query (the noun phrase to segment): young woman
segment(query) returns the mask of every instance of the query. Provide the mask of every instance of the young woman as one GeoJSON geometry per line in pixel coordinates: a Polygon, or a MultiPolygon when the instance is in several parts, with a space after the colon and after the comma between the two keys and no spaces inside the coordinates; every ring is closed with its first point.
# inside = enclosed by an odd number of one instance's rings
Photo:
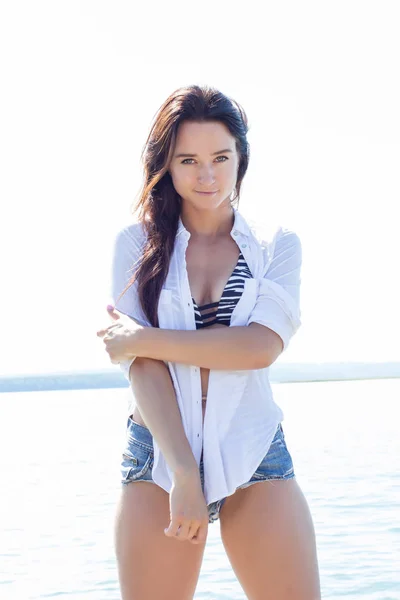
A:
{"type": "Polygon", "coordinates": [[[115,545],[123,600],[184,600],[193,598],[200,570],[209,524],[220,518],[222,540],[232,567],[249,600],[318,600],[320,591],[315,534],[308,504],[296,480],[281,423],[284,415],[273,399],[267,369],[277,359],[301,324],[299,303],[301,244],[296,233],[285,228],[250,224],[237,209],[242,182],[248,166],[247,116],[237,103],[211,87],[190,86],[176,90],[158,110],[143,151],[144,183],[135,210],[140,209],[138,221],[118,232],[115,241],[112,274],[112,292],[115,308],[108,309],[114,323],[98,332],[113,363],[119,363],[130,383],[134,399],[128,411],[126,442],[121,465],[123,490],[116,518],[115,545]]]}

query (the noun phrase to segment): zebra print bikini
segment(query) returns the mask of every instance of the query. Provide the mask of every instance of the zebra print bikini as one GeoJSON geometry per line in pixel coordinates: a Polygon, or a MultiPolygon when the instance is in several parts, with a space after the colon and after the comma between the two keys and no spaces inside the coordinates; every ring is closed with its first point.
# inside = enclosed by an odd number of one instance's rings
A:
{"type": "Polygon", "coordinates": [[[244,289],[244,279],[252,277],[252,274],[241,252],[235,267],[226,284],[219,302],[198,306],[192,297],[195,315],[196,329],[207,327],[216,323],[221,323],[229,327],[231,315],[244,289]]]}

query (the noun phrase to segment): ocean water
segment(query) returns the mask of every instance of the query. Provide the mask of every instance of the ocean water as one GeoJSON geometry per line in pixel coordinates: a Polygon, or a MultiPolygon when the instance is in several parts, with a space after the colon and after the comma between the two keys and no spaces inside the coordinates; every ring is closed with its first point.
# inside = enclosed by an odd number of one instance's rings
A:
{"type": "MultiPolygon", "coordinates": [[[[119,465],[126,424],[126,402],[131,391],[127,389],[16,393],[0,395],[0,458],[1,480],[0,509],[0,600],[32,600],[65,597],[71,600],[120,600],[113,540],[115,510],[120,491],[119,465]]],[[[322,593],[324,599],[400,600],[400,379],[386,380],[273,384],[274,397],[285,413],[283,424],[287,444],[293,459],[297,479],[307,499],[313,517],[316,534],[322,593]]],[[[246,598],[231,568],[220,539],[219,521],[211,525],[195,599],[238,600],[246,598]]]]}

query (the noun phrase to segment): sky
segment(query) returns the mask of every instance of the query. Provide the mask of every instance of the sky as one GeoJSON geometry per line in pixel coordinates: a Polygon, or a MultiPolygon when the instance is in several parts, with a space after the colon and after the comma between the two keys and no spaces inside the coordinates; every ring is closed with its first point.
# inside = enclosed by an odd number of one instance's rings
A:
{"type": "Polygon", "coordinates": [[[174,1],[145,3],[72,0],[3,3],[0,12],[0,72],[3,89],[0,100],[1,204],[0,232],[2,333],[0,375],[37,373],[119,367],[112,365],[96,330],[111,324],[105,308],[109,299],[112,240],[118,230],[133,221],[132,206],[141,184],[140,154],[155,114],[168,95],[184,84],[209,84],[241,103],[249,119],[250,164],[243,186],[239,210],[246,216],[267,220],[272,216],[301,237],[303,252],[301,299],[302,325],[278,362],[400,361],[399,274],[400,143],[399,8],[398,2],[340,1],[333,3],[312,2],[218,3],[207,0],[198,5],[174,1]]]}

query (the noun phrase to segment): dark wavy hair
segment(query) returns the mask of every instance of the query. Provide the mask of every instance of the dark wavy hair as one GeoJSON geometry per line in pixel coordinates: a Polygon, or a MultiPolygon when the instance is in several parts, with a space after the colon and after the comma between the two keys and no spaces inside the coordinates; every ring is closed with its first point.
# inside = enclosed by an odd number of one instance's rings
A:
{"type": "Polygon", "coordinates": [[[138,219],[147,234],[147,238],[139,265],[118,299],[138,280],[138,295],[144,313],[153,327],[159,327],[157,311],[160,293],[167,275],[176,237],[181,209],[181,199],[173,185],[169,170],[176,142],[179,125],[185,121],[199,122],[218,121],[226,126],[230,133],[235,138],[239,161],[235,191],[231,204],[239,203],[241,185],[249,164],[248,123],[246,114],[239,104],[216,89],[208,86],[191,85],[177,89],[165,101],[156,114],[141,156],[143,167],[143,182],[138,199],[133,209],[133,214],[139,211],[138,219]]]}

